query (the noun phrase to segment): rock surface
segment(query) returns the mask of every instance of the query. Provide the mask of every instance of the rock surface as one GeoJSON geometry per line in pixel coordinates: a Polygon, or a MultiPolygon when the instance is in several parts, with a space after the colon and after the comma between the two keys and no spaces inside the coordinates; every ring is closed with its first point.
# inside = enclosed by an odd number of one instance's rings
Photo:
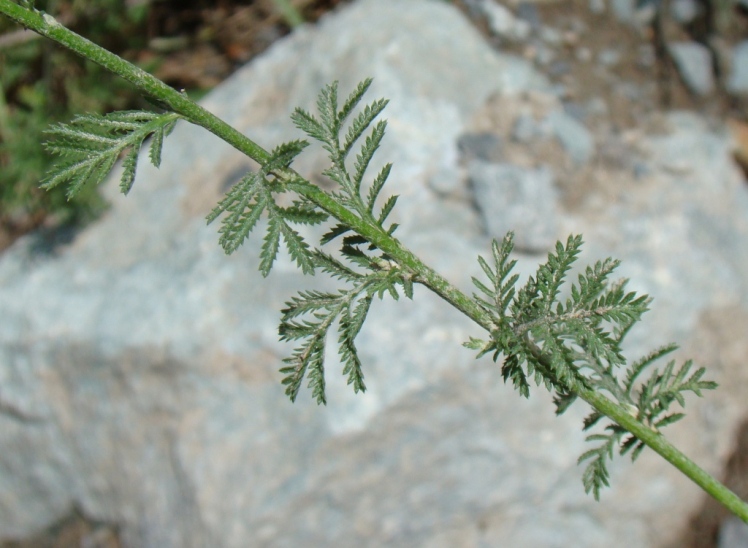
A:
{"type": "MultiPolygon", "coordinates": [[[[576,459],[586,448],[579,425],[586,411],[580,404],[558,419],[547,396],[540,389],[524,401],[503,384],[496,364],[478,360],[459,345],[478,330],[421,288],[412,302],[377,302],[359,340],[369,392],[354,396],[332,357],[328,367],[329,406],[316,407],[306,393],[292,406],[283,395],[277,368],[290,349],[277,341],[278,310],[299,288],[337,287],[324,279],[303,279],[285,258],[266,281],[257,273],[258,236],[229,258],[216,245],[216,230],[202,220],[223,191],[252,166],[245,159],[204,131],[181,123],[166,142],[161,170],[141,164],[135,188],[125,200],[108,184],[113,207],[107,215],[68,244],[50,248],[39,236],[23,239],[0,258],[0,532],[4,538],[21,538],[76,509],[97,521],[118,524],[127,547],[352,546],[664,546],[674,540],[701,499],[701,492],[657,457],[646,452],[634,466],[620,460],[613,469],[612,486],[599,504],[583,493],[576,459]]],[[[267,147],[298,136],[287,117],[295,106],[313,108],[317,89],[337,78],[344,93],[367,75],[375,78],[371,97],[388,97],[389,133],[375,162],[396,164],[388,191],[402,195],[395,213],[402,241],[455,284],[469,291],[478,253],[486,254],[497,227],[481,219],[479,186],[469,184],[477,169],[551,175],[542,182],[546,241],[582,231],[587,242],[583,258],[589,262],[612,254],[624,260],[621,273],[656,299],[645,326],[631,335],[634,356],[674,339],[723,385],[718,395],[689,403],[689,418],[669,430],[674,442],[714,473],[731,451],[731,433],[745,414],[744,395],[748,389],[743,334],[748,326],[748,191],[732,160],[730,140],[695,114],[673,113],[664,118],[661,130],[622,135],[603,127],[585,149],[584,162],[545,122],[562,109],[558,92],[524,60],[494,51],[454,7],[433,0],[362,0],[279,43],[208,96],[203,105],[267,147]],[[464,135],[499,135],[469,144],[464,135]]],[[[508,211],[537,211],[533,189],[521,188],[503,207],[508,211]]],[[[312,175],[327,167],[319,149],[297,163],[299,171],[312,175]]],[[[524,254],[518,268],[527,275],[543,257],[524,254]]],[[[518,236],[528,238],[539,227],[531,222],[518,236]]]]}
{"type": "Polygon", "coordinates": [[[707,95],[715,89],[711,55],[710,51],[703,45],[693,42],[674,42],[669,44],[669,48],[672,56],[688,88],[695,93],[702,95],[707,95]]]}

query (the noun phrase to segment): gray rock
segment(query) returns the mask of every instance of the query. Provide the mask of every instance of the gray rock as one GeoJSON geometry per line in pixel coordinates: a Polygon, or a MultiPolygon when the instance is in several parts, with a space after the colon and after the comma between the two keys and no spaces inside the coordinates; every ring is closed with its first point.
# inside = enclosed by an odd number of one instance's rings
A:
{"type": "Polygon", "coordinates": [[[451,197],[460,194],[463,187],[461,170],[455,167],[446,167],[433,174],[428,180],[428,187],[440,196],[451,197]]]}
{"type": "Polygon", "coordinates": [[[721,525],[718,539],[717,548],[748,548],[748,525],[738,518],[733,516],[725,519],[721,525]]]}
{"type": "Polygon", "coordinates": [[[626,23],[634,23],[636,20],[636,0],[611,0],[611,6],[613,14],[619,22],[626,23]]]}
{"type": "Polygon", "coordinates": [[[592,157],[595,151],[595,145],[593,136],[583,124],[573,117],[561,110],[555,110],[547,118],[547,122],[550,124],[552,132],[562,145],[565,150],[572,160],[578,165],[586,164],[592,157]]]}
{"type": "Polygon", "coordinates": [[[590,11],[595,14],[599,15],[605,13],[606,9],[606,5],[605,0],[589,0],[588,6],[590,11]]]}
{"type": "Polygon", "coordinates": [[[678,69],[683,78],[686,85],[692,91],[700,95],[708,95],[714,91],[715,86],[711,55],[708,49],[701,44],[694,42],[671,42],[668,47],[678,69]]]}
{"type": "Polygon", "coordinates": [[[602,50],[598,53],[598,61],[603,65],[607,67],[612,67],[619,63],[622,55],[620,50],[616,48],[610,48],[602,50]]]}
{"type": "Polygon", "coordinates": [[[510,230],[515,231],[515,242],[517,249],[531,253],[544,252],[552,248],[559,236],[557,229],[557,192],[554,185],[552,172],[547,168],[528,169],[509,164],[492,164],[475,160],[469,167],[469,175],[474,194],[475,202],[482,216],[488,235],[492,238],[500,239],[510,230]]]}
{"type": "Polygon", "coordinates": [[[743,41],[734,47],[732,58],[732,70],[727,83],[727,87],[730,92],[738,94],[743,94],[748,93],[748,41],[743,41]]]}
{"type": "Polygon", "coordinates": [[[612,12],[618,21],[636,27],[642,27],[652,21],[658,1],[656,0],[612,0],[611,3],[612,12]]]}
{"type": "Polygon", "coordinates": [[[512,139],[518,142],[524,143],[528,143],[541,136],[545,133],[540,125],[531,114],[523,113],[516,118],[512,132],[512,139]]]}
{"type": "Polygon", "coordinates": [[[528,2],[520,2],[517,6],[517,17],[526,22],[530,25],[531,29],[535,30],[542,27],[542,22],[540,13],[536,5],[528,2]]]}
{"type": "Polygon", "coordinates": [[[697,0],[673,0],[670,5],[670,13],[675,21],[681,24],[688,24],[701,14],[702,10],[701,6],[697,0]]]}
{"type": "Polygon", "coordinates": [[[491,162],[499,162],[502,156],[502,145],[500,137],[494,133],[490,132],[482,132],[478,133],[467,133],[460,135],[457,141],[457,145],[460,155],[462,161],[466,163],[475,159],[491,162]]]}
{"type": "Polygon", "coordinates": [[[480,5],[483,13],[487,20],[489,28],[494,35],[510,41],[521,41],[527,38],[531,31],[531,25],[525,20],[515,17],[513,13],[506,7],[491,0],[483,0],[480,5]]]}
{"type": "Polygon", "coordinates": [[[551,27],[545,26],[540,29],[540,38],[548,44],[553,46],[557,46],[562,43],[563,37],[560,31],[551,27]]]}

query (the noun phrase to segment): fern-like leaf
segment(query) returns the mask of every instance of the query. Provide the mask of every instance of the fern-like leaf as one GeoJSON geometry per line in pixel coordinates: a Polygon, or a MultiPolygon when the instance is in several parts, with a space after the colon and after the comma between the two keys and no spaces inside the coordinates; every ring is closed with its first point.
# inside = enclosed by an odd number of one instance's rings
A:
{"type": "Polygon", "coordinates": [[[412,298],[413,284],[407,273],[390,263],[387,259],[370,257],[354,247],[349,247],[344,255],[354,265],[365,269],[366,273],[359,273],[331,256],[318,250],[312,254],[315,267],[351,284],[351,288],[339,290],[338,294],[311,291],[303,292],[286,303],[279,331],[282,340],[303,340],[302,345],[296,348],[291,357],[283,361],[288,365],[281,370],[285,375],[286,394],[294,401],[297,396],[305,375],[309,377],[317,403],[325,403],[324,379],[310,376],[324,373],[324,367],[320,357],[330,329],[337,319],[338,331],[338,349],[343,365],[343,372],[355,392],[365,391],[364,374],[355,341],[367,316],[374,297],[382,298],[387,294],[396,299],[400,298],[397,287],[401,287],[406,296],[412,298]]]}
{"type": "MultiPolygon", "coordinates": [[[[494,360],[504,357],[501,371],[505,382],[511,381],[522,396],[528,396],[530,379],[554,393],[557,415],[562,413],[577,400],[580,392],[590,390],[608,393],[637,420],[655,430],[681,420],[685,414],[668,410],[675,404],[685,405],[684,393],[698,394],[717,385],[703,380],[704,368],[692,372],[691,361],[678,368],[670,361],[662,371],[655,370],[646,381],[639,382],[645,370],[657,360],[675,350],[675,345],[665,346],[629,365],[621,381],[616,369],[627,366],[621,348],[624,337],[647,309],[650,301],[648,296],[626,291],[626,280],[614,281],[608,280],[620,262],[609,258],[586,267],[569,289],[569,296],[562,301],[559,296],[568,273],[579,254],[582,242],[579,236],[570,236],[565,245],[559,242],[546,261],[520,290],[514,290],[519,277],[510,274],[516,262],[508,259],[512,249],[512,234],[508,233],[500,245],[496,240],[492,244],[493,263],[479,256],[478,263],[487,280],[472,278],[478,293],[474,295],[475,302],[493,317],[495,327],[488,342],[474,339],[465,344],[481,355],[492,351],[494,360]]],[[[583,476],[583,486],[597,498],[609,481],[608,464],[615,450],[636,460],[645,447],[644,443],[618,424],[607,424],[602,432],[588,436],[589,441],[602,443],[582,455],[578,461],[587,463],[583,476]]],[[[590,430],[604,417],[600,412],[594,411],[584,420],[584,430],[590,430]]]]}
{"type": "Polygon", "coordinates": [[[558,241],[556,245],[555,254],[549,253],[547,262],[539,267],[536,277],[538,288],[542,297],[542,301],[545,306],[546,310],[550,310],[558,295],[561,286],[569,270],[579,254],[582,243],[582,239],[580,235],[569,237],[565,246],[558,241]]]}
{"type": "Polygon", "coordinates": [[[317,104],[319,114],[325,137],[322,141],[324,146],[332,155],[338,155],[338,137],[340,129],[340,122],[337,109],[337,98],[338,82],[335,81],[322,89],[318,97],[317,104]]]}
{"type": "MultiPolygon", "coordinates": [[[[294,402],[306,374],[314,397],[320,405],[326,403],[324,372],[324,349],[329,330],[337,317],[345,312],[357,295],[357,290],[341,291],[338,295],[313,292],[302,293],[287,303],[279,329],[281,340],[304,340],[303,344],[295,350],[291,357],[284,360],[287,365],[280,372],[286,375],[282,383],[286,386],[286,393],[294,402]]],[[[346,352],[355,354],[355,349],[349,326],[341,326],[341,340],[344,340],[346,352]]],[[[359,386],[363,387],[362,375],[361,382],[359,386]]]]}
{"type": "MultiPolygon", "coordinates": [[[[355,342],[375,296],[382,299],[386,294],[398,300],[401,293],[410,299],[414,295],[414,274],[403,268],[364,236],[344,222],[331,227],[321,238],[321,245],[325,245],[341,237],[341,260],[318,249],[308,250],[290,233],[285,246],[298,248],[297,264],[308,255],[311,266],[347,283],[349,287],[334,294],[304,292],[287,303],[279,330],[282,340],[301,341],[282,370],[287,393],[292,399],[296,398],[304,378],[309,378],[317,403],[324,403],[324,346],[332,326],[337,324],[339,353],[348,382],[356,392],[365,390],[363,369],[355,342]]],[[[292,118],[297,127],[319,142],[329,154],[330,165],[322,174],[338,185],[337,191],[327,192],[328,196],[374,230],[391,235],[398,226],[394,223],[385,228],[383,224],[395,206],[398,197],[391,197],[385,201],[378,215],[374,213],[375,204],[392,169],[389,163],[375,177],[364,200],[362,189],[365,174],[382,141],[386,127],[384,120],[375,124],[375,119],[386,106],[387,100],[378,100],[365,107],[353,117],[341,147],[341,129],[357,107],[371,84],[371,79],[360,82],[338,111],[338,83],[334,82],[323,89],[318,96],[316,116],[300,108],[294,111],[292,118]],[[345,159],[369,130],[358,152],[351,173],[345,159]]],[[[271,219],[263,247],[264,266],[271,264],[277,250],[279,237],[288,233],[273,217],[295,222],[303,221],[308,211],[303,208],[284,209],[274,205],[267,205],[271,219]]],[[[294,184],[284,180],[272,186],[259,177],[257,193],[264,195],[287,188],[292,189],[294,184]]],[[[243,193],[228,194],[223,209],[232,214],[247,207],[233,205],[243,193]]],[[[259,203],[259,199],[251,197],[248,204],[259,203]]]]}
{"type": "Polygon", "coordinates": [[[362,100],[363,96],[368,90],[373,80],[372,78],[367,78],[360,82],[346,100],[338,115],[340,122],[344,122],[360,102],[362,100]]]}
{"type": "Polygon", "coordinates": [[[390,174],[392,167],[392,163],[387,163],[378,174],[374,180],[371,186],[366,200],[367,210],[370,214],[373,212],[377,198],[390,174]]]}
{"type": "Polygon", "coordinates": [[[621,428],[617,425],[611,425],[606,428],[606,434],[594,434],[587,437],[586,440],[591,442],[596,441],[602,442],[599,446],[584,453],[578,458],[578,464],[589,461],[583,475],[582,480],[586,494],[592,492],[595,500],[599,500],[601,488],[609,486],[610,475],[608,469],[608,462],[613,458],[615,448],[618,444],[626,431],[621,428]]]}
{"type": "MultiPolygon", "coordinates": [[[[384,109],[388,105],[388,100],[380,99],[366,106],[362,112],[355,118],[350,127],[346,136],[342,149],[342,156],[346,157],[354,145],[361,137],[374,120],[384,109]]],[[[366,168],[374,153],[379,146],[386,130],[386,122],[382,121],[375,125],[372,134],[365,140],[367,141],[362,148],[362,153],[356,167],[356,173],[362,175],[366,168]]]]}
{"type": "Polygon", "coordinates": [[[46,133],[52,138],[44,145],[48,151],[61,157],[48,174],[41,187],[49,189],[62,184],[68,184],[68,197],[74,197],[87,183],[98,184],[105,179],[120,156],[126,152],[120,186],[122,192],[126,194],[131,190],[135,176],[138,154],[145,139],[152,135],[153,139],[149,154],[151,161],[157,168],[160,164],[161,152],[165,136],[170,133],[180,115],[173,113],[158,114],[144,111],[125,111],[102,115],[85,115],[76,117],[68,124],[53,125],[46,133]]]}
{"type": "Polygon", "coordinates": [[[294,159],[309,144],[305,141],[292,141],[276,147],[259,171],[246,175],[232,188],[206,218],[209,224],[226,212],[221,226],[219,242],[227,254],[233,253],[245,240],[257,224],[263,213],[267,214],[268,220],[267,228],[260,254],[260,270],[264,277],[268,275],[275,261],[282,239],[289,253],[301,270],[306,274],[314,273],[313,253],[309,245],[289,224],[317,224],[326,220],[328,216],[308,201],[298,200],[290,207],[280,207],[276,203],[272,193],[288,190],[296,185],[307,184],[294,179],[289,180],[276,178],[276,173],[288,168],[294,159]]]}
{"type": "Polygon", "coordinates": [[[675,401],[682,407],[685,406],[684,393],[691,392],[700,397],[702,391],[716,388],[716,382],[701,380],[705,372],[705,368],[699,368],[689,376],[693,363],[689,360],[676,370],[674,361],[669,361],[662,372],[655,371],[646,383],[640,389],[637,404],[641,418],[648,424],[654,427],[670,424],[681,418],[677,415],[670,415],[660,419],[660,415],[666,412],[675,401]]]}
{"type": "Polygon", "coordinates": [[[220,236],[219,243],[227,254],[233,253],[244,241],[257,223],[267,205],[266,200],[266,194],[261,192],[264,183],[262,173],[249,173],[244,177],[233,187],[228,191],[226,195],[218,204],[207,217],[208,224],[212,222],[224,212],[228,213],[219,230],[220,236]]]}
{"type": "Polygon", "coordinates": [[[363,380],[364,376],[362,371],[362,367],[354,341],[360,330],[368,313],[372,300],[372,296],[367,294],[356,305],[352,310],[350,306],[344,309],[340,319],[340,354],[344,365],[343,374],[348,376],[348,384],[353,386],[354,392],[364,392],[366,388],[363,380]]]}
{"type": "Polygon", "coordinates": [[[296,126],[312,138],[318,141],[325,142],[328,138],[327,133],[320,122],[312,115],[306,111],[297,107],[291,117],[292,120],[296,126]]]}
{"type": "Polygon", "coordinates": [[[508,260],[514,247],[513,240],[514,234],[509,231],[501,243],[493,239],[492,243],[493,267],[482,257],[477,258],[479,265],[490,281],[490,287],[485,285],[478,278],[473,278],[473,284],[490,300],[486,301],[483,297],[477,296],[473,297],[486,309],[494,312],[498,317],[499,321],[503,320],[506,315],[506,311],[516,293],[514,287],[519,278],[516,274],[507,279],[516,265],[517,260],[508,260]]]}

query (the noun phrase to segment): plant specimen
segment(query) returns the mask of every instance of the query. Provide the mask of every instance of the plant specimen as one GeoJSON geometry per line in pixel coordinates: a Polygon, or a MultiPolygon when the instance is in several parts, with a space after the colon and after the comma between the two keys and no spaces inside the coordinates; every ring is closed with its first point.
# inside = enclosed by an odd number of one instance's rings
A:
{"type": "Polygon", "coordinates": [[[260,169],[246,174],[226,195],[208,216],[209,223],[220,219],[220,243],[228,254],[238,249],[265,215],[268,219],[260,255],[260,271],[267,277],[282,244],[303,273],[323,272],[342,282],[338,292],[301,291],[285,304],[279,330],[280,337],[297,345],[281,368],[287,395],[294,401],[306,381],[318,403],[326,403],[324,358],[326,345],[334,330],[348,383],[356,392],[365,390],[364,368],[354,344],[375,299],[412,297],[415,283],[434,292],[485,330],[483,339],[469,339],[464,345],[501,363],[502,376],[524,396],[529,396],[532,383],[552,392],[559,415],[579,398],[593,407],[583,426],[586,431],[605,423],[587,438],[594,446],[578,459],[584,464],[583,485],[597,498],[609,480],[608,463],[617,451],[635,459],[646,446],[653,449],[742,519],[748,522],[748,505],[671,445],[659,430],[685,416],[672,406],[685,404],[684,395],[715,388],[715,383],[703,379],[705,369],[672,361],[658,368],[654,363],[674,351],[675,345],[665,346],[632,363],[624,357],[621,348],[626,335],[648,309],[650,298],[627,290],[625,280],[611,279],[619,261],[607,259],[586,267],[571,284],[566,279],[583,246],[581,236],[571,236],[555,248],[522,286],[514,270],[512,233],[492,243],[490,257],[477,259],[484,276],[474,279],[476,294],[464,294],[414,255],[396,237],[397,224],[387,222],[398,198],[381,196],[392,167],[389,163],[374,175],[367,171],[384,135],[387,122],[377,120],[388,102],[382,99],[360,107],[371,81],[363,81],[341,101],[336,82],[325,87],[319,94],[316,114],[298,108],[292,115],[293,122],[310,139],[320,142],[329,155],[329,166],[322,174],[336,183],[334,190],[326,191],[295,172],[291,164],[309,143],[305,140],[286,142],[269,152],[180,93],[141,70],[67,30],[52,17],[34,9],[31,1],[0,0],[1,13],[98,63],[126,79],[162,106],[164,112],[119,112],[103,116],[86,115],[53,127],[48,148],[62,158],[43,183],[47,188],[67,183],[71,197],[86,185],[102,182],[117,159],[124,154],[121,190],[129,193],[134,181],[137,155],[146,138],[150,136],[149,160],[158,167],[163,142],[178,118],[204,127],[257,162],[260,169]],[[318,244],[307,242],[295,228],[296,224],[324,224],[328,227],[318,244]],[[288,193],[292,200],[278,198],[288,193]]]}

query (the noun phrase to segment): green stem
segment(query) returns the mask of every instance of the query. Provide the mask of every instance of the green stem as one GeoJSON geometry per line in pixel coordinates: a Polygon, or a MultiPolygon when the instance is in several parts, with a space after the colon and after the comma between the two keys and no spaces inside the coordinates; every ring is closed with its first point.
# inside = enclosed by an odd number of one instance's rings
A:
{"type": "Polygon", "coordinates": [[[700,487],[746,523],[748,523],[748,505],[733,492],[705,471],[670,443],[665,437],[638,421],[624,409],[603,395],[597,392],[586,390],[577,394],[597,410],[604,414],[626,429],[669,462],[700,487]]]}
{"type": "MultiPolygon", "coordinates": [[[[64,46],[127,80],[144,93],[163,103],[189,121],[203,127],[260,164],[267,161],[269,153],[259,145],[179,92],[137,67],[67,29],[48,15],[21,7],[10,0],[0,0],[0,12],[22,25],[64,46]]],[[[416,281],[426,286],[479,325],[490,332],[496,329],[492,317],[471,298],[456,288],[407,249],[395,238],[348,210],[319,188],[308,183],[292,185],[295,189],[339,221],[348,226],[393,258],[400,266],[412,272],[416,281]]],[[[741,519],[748,522],[748,505],[668,442],[665,438],[631,416],[626,410],[603,395],[593,391],[583,390],[577,394],[598,411],[612,419],[654,450],[741,519]]],[[[294,172],[288,170],[280,175],[287,180],[301,180],[294,172]]]]}

